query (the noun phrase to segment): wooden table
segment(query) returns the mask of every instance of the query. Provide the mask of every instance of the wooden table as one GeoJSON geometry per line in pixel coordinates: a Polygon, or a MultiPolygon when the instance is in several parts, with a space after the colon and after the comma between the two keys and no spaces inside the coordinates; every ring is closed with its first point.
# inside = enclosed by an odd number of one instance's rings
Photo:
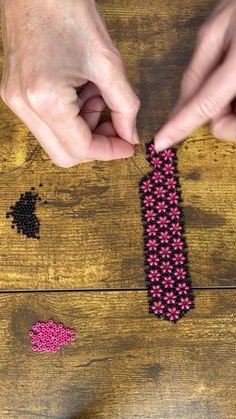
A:
{"type": "MultiPolygon", "coordinates": [[[[178,153],[192,278],[196,296],[196,309],[175,325],[154,318],[148,314],[143,269],[142,230],[137,182],[149,168],[139,153],[134,159],[105,163],[95,162],[68,170],[55,167],[41,150],[32,155],[37,143],[24,125],[1,102],[0,213],[0,377],[1,385],[0,418],[43,418],[70,419],[81,418],[164,419],[191,418],[235,419],[235,367],[236,227],[236,144],[217,142],[206,128],[199,130],[180,146],[178,153]],[[48,205],[39,205],[38,212],[41,222],[41,240],[30,240],[14,233],[4,215],[20,194],[33,186],[37,187],[42,182],[41,195],[48,201],[48,205]],[[51,317],[76,329],[78,339],[58,354],[35,354],[29,348],[27,333],[34,320],[45,320],[51,317]]],[[[149,0],[145,1],[103,0],[98,2],[111,34],[122,54],[131,81],[142,101],[138,125],[143,144],[149,140],[155,131],[165,120],[177,97],[181,75],[191,55],[197,29],[212,8],[214,2],[209,0],[149,0]]]]}

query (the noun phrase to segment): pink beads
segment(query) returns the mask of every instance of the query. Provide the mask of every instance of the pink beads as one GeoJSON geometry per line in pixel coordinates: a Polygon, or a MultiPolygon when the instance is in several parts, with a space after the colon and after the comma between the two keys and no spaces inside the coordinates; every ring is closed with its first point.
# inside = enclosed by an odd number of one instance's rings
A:
{"type": "Polygon", "coordinates": [[[36,351],[41,352],[50,352],[55,353],[59,351],[61,347],[67,345],[75,339],[75,333],[74,329],[67,328],[66,329],[62,323],[57,323],[52,320],[49,320],[45,322],[36,322],[32,327],[28,334],[30,338],[31,344],[31,349],[36,352],[36,351]]]}

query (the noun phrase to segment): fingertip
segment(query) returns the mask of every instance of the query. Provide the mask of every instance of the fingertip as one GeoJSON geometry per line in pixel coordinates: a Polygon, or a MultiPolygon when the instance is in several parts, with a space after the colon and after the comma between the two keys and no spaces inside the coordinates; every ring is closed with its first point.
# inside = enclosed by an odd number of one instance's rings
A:
{"type": "Polygon", "coordinates": [[[173,145],[173,141],[169,138],[167,138],[159,137],[158,134],[154,137],[154,147],[157,153],[161,152],[170,147],[173,145]]]}
{"type": "Polygon", "coordinates": [[[112,112],[112,120],[113,124],[118,136],[119,137],[123,140],[132,145],[137,145],[140,143],[139,138],[138,132],[136,126],[136,119],[131,121],[123,114],[119,113],[112,112]]]}
{"type": "Polygon", "coordinates": [[[135,152],[135,146],[131,144],[126,141],[116,137],[108,137],[104,135],[105,131],[104,129],[102,134],[94,134],[94,140],[91,144],[89,152],[89,157],[95,160],[109,161],[112,160],[132,157],[135,152]]]}
{"type": "Polygon", "coordinates": [[[112,159],[128,158],[133,156],[135,153],[135,147],[134,145],[127,142],[118,138],[113,138],[112,140],[111,138],[112,148],[112,159]]]}

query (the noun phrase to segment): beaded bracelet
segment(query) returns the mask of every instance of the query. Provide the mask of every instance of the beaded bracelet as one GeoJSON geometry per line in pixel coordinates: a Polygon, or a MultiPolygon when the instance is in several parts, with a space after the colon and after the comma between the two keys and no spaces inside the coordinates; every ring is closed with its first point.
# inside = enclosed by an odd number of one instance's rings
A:
{"type": "Polygon", "coordinates": [[[184,229],[183,214],[181,206],[181,193],[178,176],[177,165],[177,157],[175,149],[169,149],[157,154],[152,140],[146,147],[148,157],[148,161],[154,170],[143,178],[140,182],[140,187],[144,228],[145,262],[145,268],[150,312],[158,317],[162,317],[167,320],[175,322],[179,320],[185,313],[194,307],[194,298],[192,290],[188,266],[187,249],[186,241],[184,235],[184,229]]]}

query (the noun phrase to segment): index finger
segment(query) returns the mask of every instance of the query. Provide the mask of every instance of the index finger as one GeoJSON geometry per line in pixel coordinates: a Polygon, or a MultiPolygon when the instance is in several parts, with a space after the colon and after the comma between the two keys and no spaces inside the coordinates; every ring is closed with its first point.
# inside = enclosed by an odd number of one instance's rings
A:
{"type": "Polygon", "coordinates": [[[198,127],[208,122],[219,114],[235,97],[235,76],[234,72],[235,64],[235,57],[232,61],[230,56],[225,62],[220,65],[217,69],[207,80],[196,95],[180,109],[174,115],[155,136],[155,147],[157,151],[163,150],[181,141],[193,132],[198,127]]]}
{"type": "Polygon", "coordinates": [[[139,142],[136,127],[136,120],[140,105],[139,99],[134,92],[126,76],[121,59],[116,62],[110,62],[105,66],[104,64],[103,70],[100,74],[96,82],[100,90],[102,97],[111,111],[112,120],[115,130],[120,138],[132,144],[136,144],[139,142]]]}

